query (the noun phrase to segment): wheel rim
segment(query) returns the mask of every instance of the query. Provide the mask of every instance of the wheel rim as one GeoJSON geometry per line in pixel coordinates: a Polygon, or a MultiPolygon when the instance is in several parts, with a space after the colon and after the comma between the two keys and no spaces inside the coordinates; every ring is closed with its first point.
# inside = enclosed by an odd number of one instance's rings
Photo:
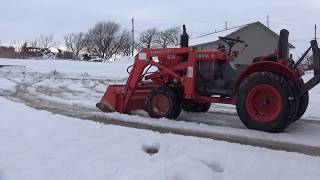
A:
{"type": "Polygon", "coordinates": [[[282,101],[281,96],[277,89],[271,85],[263,84],[262,85],[258,85],[253,88],[249,91],[248,96],[246,100],[246,107],[250,116],[259,122],[270,122],[274,120],[277,117],[281,110],[282,105],[282,101]]]}
{"type": "Polygon", "coordinates": [[[166,96],[162,94],[157,94],[153,97],[152,102],[152,108],[154,112],[161,116],[165,116],[169,111],[170,107],[170,102],[167,96],[166,96]]]}

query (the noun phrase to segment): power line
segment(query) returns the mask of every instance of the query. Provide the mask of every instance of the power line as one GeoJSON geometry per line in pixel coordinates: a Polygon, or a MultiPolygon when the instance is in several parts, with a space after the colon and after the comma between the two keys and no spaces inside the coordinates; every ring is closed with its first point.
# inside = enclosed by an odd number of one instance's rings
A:
{"type": "Polygon", "coordinates": [[[234,27],[228,28],[221,30],[215,31],[217,30],[213,31],[215,32],[209,33],[195,37],[194,39],[199,38],[210,35],[222,32],[229,30],[230,30],[243,27],[249,24],[245,24],[245,25],[236,26],[234,27]]]}

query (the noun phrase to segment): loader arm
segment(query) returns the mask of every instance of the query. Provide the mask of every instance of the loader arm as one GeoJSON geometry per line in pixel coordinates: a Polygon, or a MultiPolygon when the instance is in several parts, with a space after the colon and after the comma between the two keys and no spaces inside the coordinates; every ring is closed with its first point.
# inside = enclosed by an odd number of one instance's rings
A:
{"type": "Polygon", "coordinates": [[[296,68],[301,62],[311,49],[313,52],[313,61],[312,65],[313,67],[314,75],[310,80],[305,83],[301,91],[300,90],[300,95],[302,95],[304,94],[317,85],[320,81],[320,51],[316,40],[312,40],[310,43],[312,44],[298,61],[295,65],[296,68]]]}
{"type": "Polygon", "coordinates": [[[138,59],[140,58],[136,59],[132,69],[129,75],[125,88],[125,95],[124,104],[123,104],[121,109],[120,110],[121,112],[125,112],[126,110],[126,108],[137,86],[138,82],[140,82],[145,68],[150,64],[150,62],[147,58],[143,59],[138,59]]]}
{"type": "MultiPolygon", "coordinates": [[[[131,110],[140,109],[144,109],[145,97],[146,93],[143,93],[137,97],[133,97],[134,92],[137,91],[137,84],[141,81],[144,70],[150,63],[147,52],[143,50],[135,57],[135,61],[132,69],[129,75],[127,83],[124,85],[109,85],[103,97],[100,102],[95,105],[100,109],[105,112],[114,112],[114,111],[122,113],[127,113],[131,110]]],[[[149,86],[144,89],[150,88],[149,86]]]]}

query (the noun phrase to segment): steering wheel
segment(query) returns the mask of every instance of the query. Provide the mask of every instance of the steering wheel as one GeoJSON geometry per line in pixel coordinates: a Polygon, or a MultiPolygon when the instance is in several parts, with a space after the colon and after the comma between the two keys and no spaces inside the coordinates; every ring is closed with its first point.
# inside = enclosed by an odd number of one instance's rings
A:
{"type": "Polygon", "coordinates": [[[217,37],[228,44],[231,42],[234,43],[245,43],[245,41],[238,39],[231,38],[225,37],[218,36],[220,37],[217,37]]]}
{"type": "Polygon", "coordinates": [[[240,43],[245,43],[245,41],[238,39],[240,38],[235,39],[233,38],[223,37],[219,36],[219,40],[220,39],[224,42],[229,46],[228,54],[231,55],[232,49],[235,44],[240,43]]]}

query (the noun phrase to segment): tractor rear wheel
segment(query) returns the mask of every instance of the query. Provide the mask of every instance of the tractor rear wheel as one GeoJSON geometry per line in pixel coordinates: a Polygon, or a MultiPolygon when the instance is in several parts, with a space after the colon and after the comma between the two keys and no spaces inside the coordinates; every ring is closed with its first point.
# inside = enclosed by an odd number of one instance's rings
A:
{"type": "Polygon", "coordinates": [[[304,82],[302,78],[301,78],[297,81],[293,82],[289,82],[291,86],[291,87],[294,91],[295,96],[297,105],[297,112],[295,116],[290,123],[292,123],[298,120],[302,117],[306,110],[308,106],[309,102],[309,95],[308,90],[306,93],[299,97],[299,92],[298,90],[302,88],[304,86],[304,82]]]}
{"type": "Polygon", "coordinates": [[[309,102],[309,93],[307,92],[299,98],[298,112],[297,113],[294,121],[296,121],[300,119],[302,117],[306,110],[308,106],[309,102]]]}
{"type": "Polygon", "coordinates": [[[160,118],[164,117],[170,119],[176,119],[179,115],[181,111],[181,104],[179,99],[172,89],[166,86],[158,86],[160,87],[155,88],[151,91],[150,92],[146,100],[146,108],[148,113],[150,117],[155,118],[160,118]]]}
{"type": "Polygon", "coordinates": [[[289,122],[296,116],[297,108],[294,99],[292,91],[287,80],[281,76],[277,74],[269,72],[256,72],[249,76],[240,86],[238,91],[237,98],[236,108],[239,116],[241,120],[247,128],[262,131],[275,133],[283,131],[290,123],[289,122]]]}
{"type": "Polygon", "coordinates": [[[200,112],[204,113],[208,111],[211,105],[210,103],[197,103],[193,101],[189,100],[184,100],[182,103],[182,109],[187,112],[200,112]]]}

